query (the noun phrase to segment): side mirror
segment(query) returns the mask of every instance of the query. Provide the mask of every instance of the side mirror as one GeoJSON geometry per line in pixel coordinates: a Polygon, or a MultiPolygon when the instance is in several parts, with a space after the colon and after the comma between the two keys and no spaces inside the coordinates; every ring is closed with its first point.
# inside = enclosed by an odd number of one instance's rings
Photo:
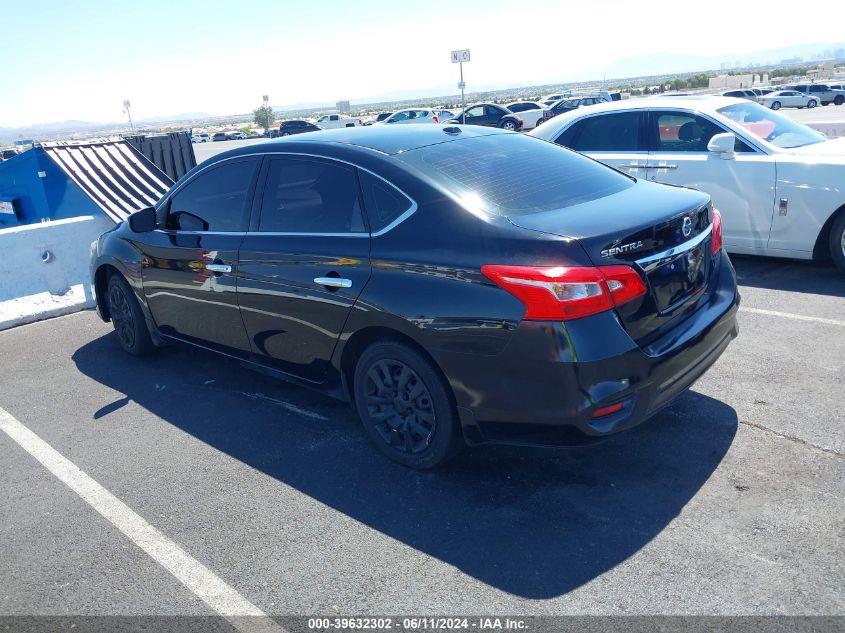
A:
{"type": "Polygon", "coordinates": [[[727,159],[733,157],[736,140],[734,133],[721,133],[713,136],[710,140],[707,147],[708,151],[718,154],[723,158],[727,159]]]}
{"type": "Polygon", "coordinates": [[[132,231],[136,233],[144,233],[153,231],[156,227],[157,221],[156,211],[154,207],[147,207],[130,215],[128,219],[129,226],[132,231]]]}

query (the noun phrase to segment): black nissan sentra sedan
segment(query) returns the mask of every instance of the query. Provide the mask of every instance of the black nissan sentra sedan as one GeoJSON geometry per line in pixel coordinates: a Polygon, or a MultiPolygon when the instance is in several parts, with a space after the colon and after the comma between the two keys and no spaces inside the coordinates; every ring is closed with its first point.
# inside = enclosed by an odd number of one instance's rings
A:
{"type": "Polygon", "coordinates": [[[497,443],[568,445],[585,443],[629,428],[647,419],[704,374],[737,334],[738,294],[732,265],[722,248],[721,219],[706,193],[637,180],[552,143],[510,132],[476,126],[377,126],[310,133],[222,153],[190,171],[154,207],[136,213],[93,244],[92,272],[101,318],[113,321],[119,343],[130,354],[144,354],[173,339],[220,352],[252,367],[353,403],[369,436],[384,454],[414,469],[436,467],[468,444],[497,443]]]}

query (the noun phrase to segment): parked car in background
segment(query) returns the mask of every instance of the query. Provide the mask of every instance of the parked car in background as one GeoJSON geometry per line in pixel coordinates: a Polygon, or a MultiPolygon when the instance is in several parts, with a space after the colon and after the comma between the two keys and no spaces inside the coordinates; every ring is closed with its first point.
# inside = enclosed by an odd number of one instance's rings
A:
{"type": "Polygon", "coordinates": [[[487,103],[479,103],[468,106],[465,110],[458,113],[446,123],[459,123],[469,125],[476,125],[493,127],[497,127],[512,131],[520,131],[523,126],[523,122],[522,118],[505,107],[497,104],[487,103]]]}
{"type": "Polygon", "coordinates": [[[210,142],[211,138],[209,134],[202,132],[204,133],[196,133],[191,135],[191,143],[201,143],[210,142]]]}
{"type": "Polygon", "coordinates": [[[212,141],[225,141],[230,139],[229,133],[220,131],[222,132],[215,133],[212,137],[212,141]]]}
{"type": "Polygon", "coordinates": [[[453,111],[447,110],[435,110],[436,113],[441,123],[454,118],[455,114],[453,111]]]}
{"type": "Polygon", "coordinates": [[[814,98],[822,105],[828,105],[832,103],[836,105],[842,105],[845,100],[845,91],[839,88],[825,84],[803,84],[794,84],[784,85],[782,89],[794,90],[802,93],[814,98]]]}
{"type": "Polygon", "coordinates": [[[526,101],[520,101],[505,105],[510,111],[518,114],[523,121],[523,130],[532,129],[538,125],[546,118],[548,107],[538,102],[526,101]]]}
{"type": "Polygon", "coordinates": [[[582,89],[578,90],[570,90],[555,94],[545,96],[541,101],[542,105],[551,106],[562,99],[573,98],[578,98],[599,97],[607,101],[617,101],[622,99],[621,93],[617,92],[611,92],[603,90],[589,90],[582,89]]]}
{"type": "Polygon", "coordinates": [[[802,93],[795,90],[779,90],[757,98],[759,103],[774,110],[778,110],[782,107],[809,108],[815,108],[818,104],[818,100],[814,97],[802,93]]]}
{"type": "Polygon", "coordinates": [[[278,130],[279,136],[287,136],[306,132],[319,131],[322,129],[310,122],[305,120],[290,120],[281,122],[278,130]]]}
{"type": "Polygon", "coordinates": [[[243,132],[239,131],[233,131],[235,132],[230,132],[228,135],[229,139],[234,140],[243,140],[247,138],[245,134],[243,132]]]}
{"type": "Polygon", "coordinates": [[[0,159],[4,160],[8,160],[17,156],[22,152],[17,148],[7,148],[0,150],[0,159]]]}
{"type": "Polygon", "coordinates": [[[544,96],[540,101],[544,106],[549,106],[554,103],[567,96],[569,94],[558,93],[555,93],[544,96]]]}
{"type": "Polygon", "coordinates": [[[751,89],[757,97],[760,97],[775,91],[775,89],[773,88],[753,88],[751,89]]]}
{"type": "Polygon", "coordinates": [[[316,126],[322,129],[335,129],[349,127],[355,127],[363,124],[360,120],[344,114],[330,114],[319,117],[316,122],[316,126]]]}
{"type": "Polygon", "coordinates": [[[590,106],[599,103],[607,103],[606,98],[598,97],[586,97],[564,98],[552,104],[548,109],[546,115],[546,119],[554,117],[562,113],[576,109],[583,106],[590,106]]]}
{"type": "MultiPolygon", "coordinates": [[[[737,333],[738,294],[733,269],[722,248],[719,216],[704,193],[636,180],[571,151],[528,136],[470,126],[455,130],[435,125],[326,131],[300,142],[295,136],[211,157],[178,182],[157,203],[102,235],[93,245],[91,267],[100,317],[113,322],[117,344],[129,354],[145,354],[164,342],[179,341],[219,352],[247,366],[333,395],[353,404],[370,439],[388,458],[411,468],[434,468],[456,455],[465,444],[504,443],[555,445],[591,443],[641,423],[679,396],[720,357],[737,333]]],[[[218,423],[237,425],[236,416],[222,416],[218,423]]]]}
{"type": "Polygon", "coordinates": [[[723,217],[725,245],[729,252],[803,259],[831,259],[845,271],[845,188],[833,184],[845,182],[845,138],[827,140],[825,136],[792,119],[752,101],[713,96],[652,100],[634,100],[575,110],[551,120],[530,133],[578,151],[641,179],[695,188],[709,193],[723,217]]]}
{"type": "Polygon", "coordinates": [[[441,123],[440,119],[434,110],[418,108],[410,108],[397,111],[379,122],[379,124],[412,124],[441,123]]]}
{"type": "Polygon", "coordinates": [[[751,89],[737,89],[733,90],[730,90],[722,93],[722,96],[729,97],[749,99],[750,100],[755,101],[759,95],[751,89]]]}

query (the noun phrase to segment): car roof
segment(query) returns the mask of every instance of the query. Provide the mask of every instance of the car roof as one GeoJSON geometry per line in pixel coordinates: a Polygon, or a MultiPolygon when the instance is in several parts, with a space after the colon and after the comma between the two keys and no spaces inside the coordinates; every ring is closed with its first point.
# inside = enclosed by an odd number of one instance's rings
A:
{"type": "Polygon", "coordinates": [[[254,146],[232,150],[216,156],[208,160],[213,162],[218,158],[230,158],[243,154],[253,154],[258,151],[267,153],[288,151],[289,145],[305,143],[317,145],[334,146],[342,145],[352,148],[371,150],[385,154],[392,155],[426,146],[457,140],[509,133],[498,129],[478,126],[409,124],[400,126],[365,126],[309,132],[262,143],[259,150],[254,146]],[[446,132],[458,128],[458,133],[446,132]]]}

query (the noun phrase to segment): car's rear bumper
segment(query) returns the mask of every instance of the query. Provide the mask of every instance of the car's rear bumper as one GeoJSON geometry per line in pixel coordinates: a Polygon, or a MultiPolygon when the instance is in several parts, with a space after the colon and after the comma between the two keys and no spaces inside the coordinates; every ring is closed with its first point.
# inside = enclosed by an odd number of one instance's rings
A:
{"type": "Polygon", "coordinates": [[[629,337],[615,313],[609,312],[565,323],[553,322],[522,322],[502,353],[494,357],[447,354],[438,358],[454,389],[466,441],[471,444],[494,443],[541,445],[573,445],[592,442],[644,422],[690,386],[717,360],[738,332],[736,316],[739,301],[734,272],[726,255],[715,287],[690,317],[649,347],[641,348],[629,337]],[[594,418],[597,410],[622,402],[621,411],[594,418]]]}

